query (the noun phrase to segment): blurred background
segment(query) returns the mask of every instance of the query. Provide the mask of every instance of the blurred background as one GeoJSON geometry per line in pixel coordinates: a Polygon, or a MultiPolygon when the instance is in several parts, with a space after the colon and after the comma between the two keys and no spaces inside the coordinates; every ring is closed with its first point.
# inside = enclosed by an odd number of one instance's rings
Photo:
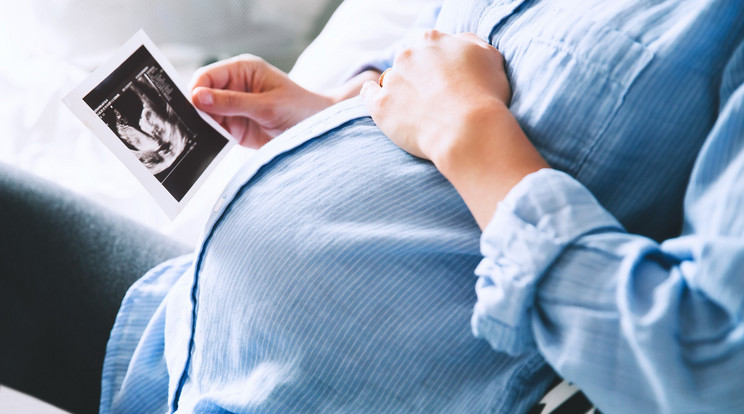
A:
{"type": "Polygon", "coordinates": [[[250,0],[249,0],[0,0],[0,157],[0,161],[45,177],[139,222],[191,244],[198,239],[210,207],[226,183],[252,152],[243,148],[233,148],[194,199],[175,221],[170,221],[131,174],[61,102],[62,97],[109,57],[141,27],[177,68],[183,85],[187,84],[194,70],[206,63],[242,53],[253,53],[286,71],[301,85],[314,90],[322,90],[344,81],[359,66],[408,32],[422,9],[431,8],[442,0],[250,0]]]}
{"type": "Polygon", "coordinates": [[[95,66],[141,27],[162,49],[170,49],[175,58],[187,59],[197,57],[220,58],[246,52],[258,54],[287,72],[299,54],[319,32],[341,0],[74,0],[28,0],[22,1],[2,0],[2,40],[11,55],[3,54],[3,63],[12,63],[5,58],[41,57],[56,58],[81,66],[95,66]]]}

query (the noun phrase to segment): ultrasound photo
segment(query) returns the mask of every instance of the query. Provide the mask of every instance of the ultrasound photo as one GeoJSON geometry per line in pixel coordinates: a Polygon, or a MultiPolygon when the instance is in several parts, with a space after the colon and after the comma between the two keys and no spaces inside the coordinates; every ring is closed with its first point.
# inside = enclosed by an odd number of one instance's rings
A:
{"type": "Polygon", "coordinates": [[[192,187],[212,161],[228,143],[227,139],[201,118],[196,110],[143,44],[82,99],[172,196],[176,201],[180,201],[192,187]]]}

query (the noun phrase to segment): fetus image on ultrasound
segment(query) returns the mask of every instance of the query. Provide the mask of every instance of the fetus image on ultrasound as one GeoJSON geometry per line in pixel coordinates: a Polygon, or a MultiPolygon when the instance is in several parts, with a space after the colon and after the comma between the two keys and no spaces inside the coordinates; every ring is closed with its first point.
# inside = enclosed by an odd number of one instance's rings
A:
{"type": "Polygon", "coordinates": [[[189,131],[172,107],[161,97],[148,77],[146,72],[132,81],[122,92],[116,103],[112,105],[115,118],[115,132],[125,144],[137,157],[144,166],[154,175],[159,174],[173,165],[187,147],[189,131]]]}
{"type": "Polygon", "coordinates": [[[148,50],[143,46],[138,49],[83,98],[86,103],[136,158],[161,184],[175,200],[180,201],[196,182],[212,161],[228,143],[227,139],[209,125],[199,115],[194,107],[148,50]]]}

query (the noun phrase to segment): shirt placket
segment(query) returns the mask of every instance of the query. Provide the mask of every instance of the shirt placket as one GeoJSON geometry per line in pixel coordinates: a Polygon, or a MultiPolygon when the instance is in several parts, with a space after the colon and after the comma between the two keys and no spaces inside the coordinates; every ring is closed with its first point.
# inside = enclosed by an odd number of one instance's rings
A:
{"type": "Polygon", "coordinates": [[[213,235],[232,203],[240,193],[245,186],[249,185],[251,180],[261,168],[280,156],[319,136],[352,120],[369,115],[360,98],[355,98],[340,103],[300,123],[272,141],[254,155],[244,168],[240,170],[227,186],[214,206],[206,227],[205,237],[197,253],[194,268],[193,280],[190,289],[191,318],[184,323],[190,323],[191,327],[187,348],[185,354],[174,363],[178,365],[171,372],[180,372],[178,379],[170,378],[169,406],[172,413],[177,411],[180,397],[188,377],[188,372],[194,347],[194,335],[198,309],[197,301],[199,274],[207,246],[213,235]]]}
{"type": "Polygon", "coordinates": [[[498,39],[498,33],[502,32],[510,17],[518,13],[524,7],[537,0],[512,0],[506,1],[495,2],[486,8],[476,26],[475,33],[481,38],[496,46],[498,39]]]}

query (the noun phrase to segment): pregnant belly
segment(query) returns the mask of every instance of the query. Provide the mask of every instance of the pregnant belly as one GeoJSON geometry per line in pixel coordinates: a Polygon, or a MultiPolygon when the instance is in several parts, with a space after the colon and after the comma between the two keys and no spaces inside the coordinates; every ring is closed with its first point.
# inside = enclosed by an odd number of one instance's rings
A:
{"type": "Polygon", "coordinates": [[[301,146],[264,167],[242,188],[209,238],[197,278],[195,335],[189,379],[203,396],[226,390],[234,391],[208,401],[230,411],[259,412],[486,412],[498,399],[498,391],[519,368],[520,361],[496,353],[470,334],[470,317],[475,300],[473,271],[480,259],[478,247],[480,233],[461,198],[431,164],[410,156],[392,145],[367,117],[351,122],[301,146]]]}

